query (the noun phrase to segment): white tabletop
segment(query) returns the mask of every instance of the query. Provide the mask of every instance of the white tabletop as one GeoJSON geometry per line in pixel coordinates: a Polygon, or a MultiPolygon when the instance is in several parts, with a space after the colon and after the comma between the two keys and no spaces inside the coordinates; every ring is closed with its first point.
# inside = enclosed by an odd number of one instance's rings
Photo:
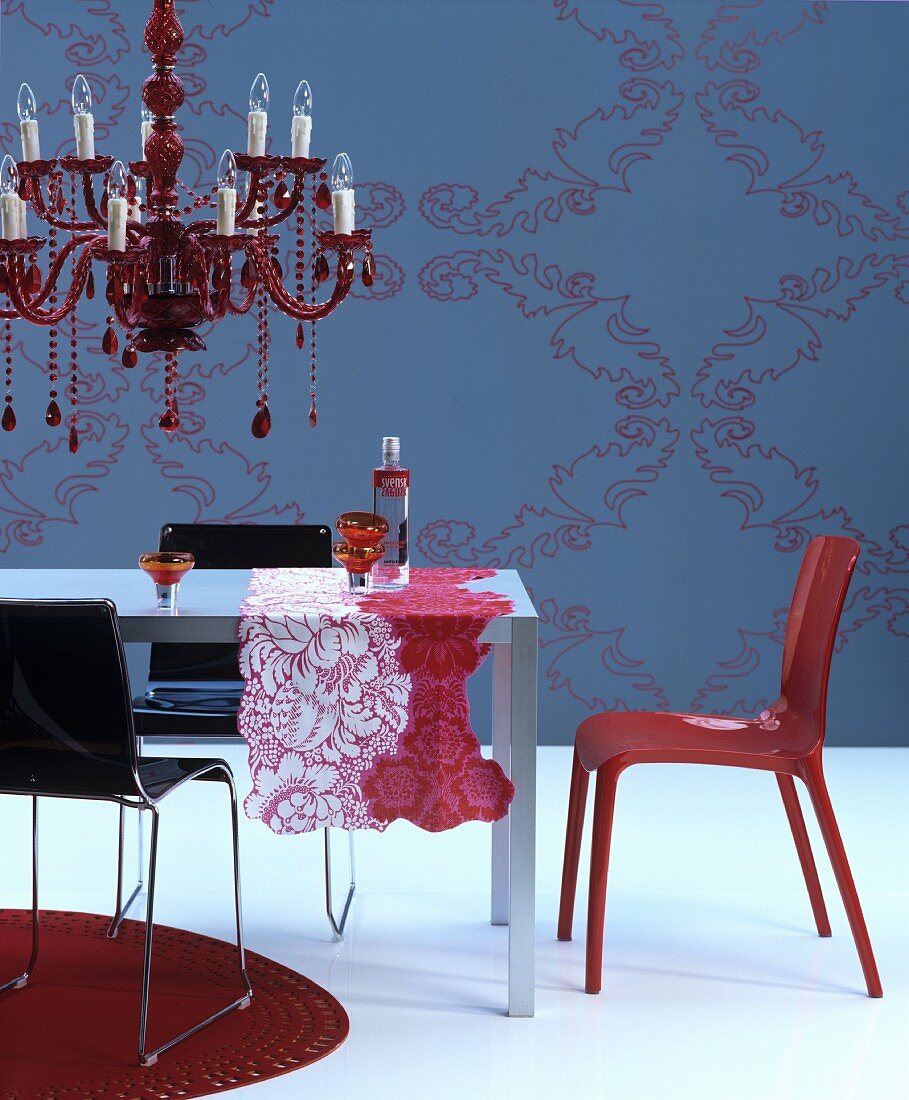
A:
{"type": "MultiPolygon", "coordinates": [[[[154,597],[154,585],[136,566],[130,569],[0,569],[0,598],[29,599],[69,599],[106,598],[112,600],[117,608],[123,640],[129,642],[237,641],[240,603],[248,592],[250,570],[215,570],[193,569],[180,586],[177,614],[156,611],[154,597]]],[[[502,593],[513,599],[515,611],[490,622],[481,638],[485,642],[511,642],[511,619],[537,618],[535,610],[517,572],[513,570],[500,570],[494,577],[471,583],[471,588],[502,593]]],[[[344,579],[343,570],[337,569],[340,585],[344,579]]]]}

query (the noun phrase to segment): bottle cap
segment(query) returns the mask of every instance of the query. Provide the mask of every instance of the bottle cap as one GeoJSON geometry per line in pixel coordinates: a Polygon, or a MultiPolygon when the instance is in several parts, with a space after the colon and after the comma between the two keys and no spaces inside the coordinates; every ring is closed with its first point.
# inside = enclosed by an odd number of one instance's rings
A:
{"type": "Polygon", "coordinates": [[[383,437],[382,444],[382,459],[384,464],[395,463],[400,463],[400,437],[383,437]]]}

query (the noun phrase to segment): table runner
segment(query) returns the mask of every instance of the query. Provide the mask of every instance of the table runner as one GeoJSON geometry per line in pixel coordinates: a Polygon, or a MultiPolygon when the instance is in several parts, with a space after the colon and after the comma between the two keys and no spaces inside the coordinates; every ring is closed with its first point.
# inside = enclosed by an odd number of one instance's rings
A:
{"type": "Polygon", "coordinates": [[[382,829],[399,817],[430,831],[446,830],[468,820],[494,821],[504,816],[515,790],[497,763],[483,758],[470,719],[466,680],[481,664],[489,648],[478,641],[489,621],[514,609],[508,596],[463,588],[464,583],[496,575],[493,569],[412,569],[408,588],[356,598],[348,594],[346,574],[336,569],[256,569],[241,609],[239,663],[245,682],[237,725],[248,744],[253,790],[245,801],[246,813],[280,834],[304,833],[326,826],[382,829]]]}

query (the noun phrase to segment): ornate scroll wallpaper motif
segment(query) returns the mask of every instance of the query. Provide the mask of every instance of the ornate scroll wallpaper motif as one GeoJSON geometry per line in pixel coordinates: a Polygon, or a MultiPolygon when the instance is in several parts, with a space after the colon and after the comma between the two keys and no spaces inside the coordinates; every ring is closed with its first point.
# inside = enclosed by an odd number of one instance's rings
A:
{"type": "MultiPolygon", "coordinates": [[[[378,276],[319,329],[320,426],[307,427],[306,366],[289,325],[273,334],[273,432],[262,442],[248,434],[255,398],[254,320],[219,326],[206,353],[181,364],[181,431],[169,439],[155,428],[163,387],[162,365],[149,359],[130,372],[101,355],[102,306],[95,302],[79,319],[92,347],[82,356],[80,394],[87,437],[76,457],[44,426],[45,336],[14,326],[17,430],[0,438],[0,551],[7,566],[131,562],[163,521],[329,522],[340,509],[364,505],[380,435],[399,433],[413,471],[416,563],[520,568],[541,613],[541,737],[564,742],[592,708],[667,708],[752,714],[774,696],[787,602],[803,546],[818,532],[850,532],[864,547],[839,640],[831,697],[831,741],[892,744],[906,740],[909,556],[906,342],[909,298],[909,152],[903,139],[909,11],[906,5],[751,0],[676,4],[622,0],[531,0],[520,6],[460,2],[302,5],[295,0],[182,1],[187,46],[179,71],[187,86],[185,184],[209,185],[222,147],[245,143],[246,88],[259,68],[271,79],[271,138],[287,145],[292,91],[304,75],[315,90],[313,152],[330,157],[346,148],[355,166],[359,220],[376,230],[378,276]]],[[[148,66],[140,44],[148,0],[1,0],[0,144],[18,156],[15,94],[22,79],[36,90],[44,152],[68,152],[73,140],[68,101],[72,75],[83,70],[92,82],[99,149],[137,156],[139,88],[148,66]]]]}

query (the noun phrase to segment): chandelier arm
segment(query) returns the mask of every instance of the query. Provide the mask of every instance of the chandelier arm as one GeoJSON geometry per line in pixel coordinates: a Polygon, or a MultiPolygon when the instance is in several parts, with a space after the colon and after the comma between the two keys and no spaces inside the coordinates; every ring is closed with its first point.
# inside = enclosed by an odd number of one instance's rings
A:
{"type": "Polygon", "coordinates": [[[248,222],[250,217],[256,209],[258,202],[258,188],[265,175],[261,172],[254,170],[250,174],[250,182],[247,188],[247,194],[241,210],[237,212],[235,223],[241,226],[248,222]]]}
{"type": "Polygon", "coordinates": [[[275,214],[246,223],[238,218],[238,224],[244,228],[259,227],[270,228],[285,222],[296,209],[302,197],[302,191],[296,184],[290,196],[290,202],[287,208],[275,214]]]}
{"type": "Polygon", "coordinates": [[[141,264],[133,264],[132,283],[132,292],[128,308],[125,300],[118,296],[114,296],[113,301],[114,312],[123,329],[131,329],[141,324],[143,317],[143,303],[138,292],[140,284],[145,287],[147,283],[146,273],[141,264]]]}
{"type": "Polygon", "coordinates": [[[255,300],[256,295],[257,285],[248,290],[245,300],[239,305],[234,305],[228,295],[227,309],[230,314],[236,316],[244,315],[249,312],[255,300]]]}
{"type": "Polygon", "coordinates": [[[73,281],[61,306],[57,309],[45,311],[37,309],[23,298],[20,288],[24,281],[24,257],[15,256],[14,268],[9,285],[9,293],[11,301],[17,314],[31,323],[42,326],[51,326],[56,325],[73,310],[81,295],[92,259],[93,244],[87,244],[73,271],[73,281]]]}
{"type": "Polygon", "coordinates": [[[91,173],[82,172],[82,189],[87,212],[96,227],[106,232],[108,228],[107,218],[103,216],[97,206],[95,198],[93,183],[93,177],[91,173]]]}
{"type": "Polygon", "coordinates": [[[339,252],[338,275],[333,292],[327,301],[314,305],[299,300],[289,293],[266,256],[266,262],[260,265],[264,284],[272,300],[283,313],[297,320],[313,321],[320,320],[330,315],[346,297],[351,288],[354,278],[353,253],[348,250],[339,252]]]}
{"type": "Polygon", "coordinates": [[[93,247],[102,241],[106,247],[106,242],[94,232],[74,235],[60,250],[48,271],[47,277],[39,293],[31,297],[29,303],[32,308],[40,307],[56,289],[56,285],[63,268],[68,259],[81,245],[89,243],[93,247]]]}
{"type": "MultiPolygon", "coordinates": [[[[201,309],[206,321],[212,322],[222,319],[227,314],[229,294],[229,278],[230,268],[228,259],[226,269],[228,273],[228,285],[226,291],[219,290],[214,299],[210,291],[210,282],[207,277],[199,287],[199,301],[201,309]]],[[[216,268],[220,266],[224,269],[223,259],[219,257],[215,264],[216,268]]]]}
{"type": "Polygon", "coordinates": [[[42,192],[37,180],[35,180],[29,194],[35,212],[41,220],[57,229],[69,232],[95,231],[97,227],[94,222],[80,221],[65,222],[49,211],[46,206],[42,192]]]}

